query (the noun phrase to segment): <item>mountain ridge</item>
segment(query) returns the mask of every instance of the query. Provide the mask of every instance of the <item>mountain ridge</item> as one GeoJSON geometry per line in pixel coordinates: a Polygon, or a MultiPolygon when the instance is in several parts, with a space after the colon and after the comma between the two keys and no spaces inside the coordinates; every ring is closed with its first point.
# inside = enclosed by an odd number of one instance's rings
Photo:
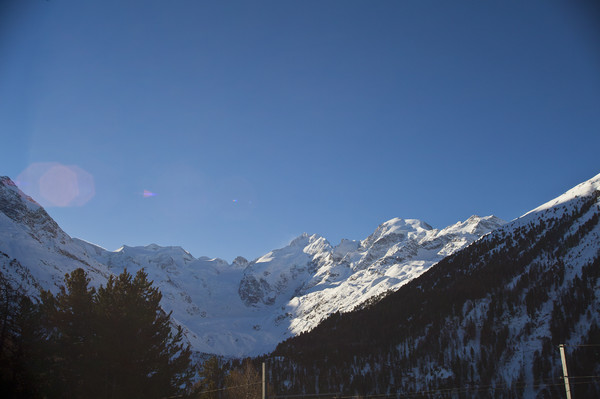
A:
{"type": "MultiPolygon", "coordinates": [[[[504,222],[494,217],[474,217],[441,230],[415,219],[392,219],[379,225],[373,234],[361,241],[343,240],[335,247],[320,235],[303,233],[288,244],[251,261],[239,257],[230,264],[219,258],[195,257],[179,246],[162,247],[156,244],[134,247],[125,245],[112,252],[86,241],[68,236],[33,199],[26,197],[9,178],[2,178],[0,186],[0,248],[10,259],[17,260],[31,276],[23,282],[32,294],[41,287],[56,291],[65,274],[80,266],[89,271],[92,285],[104,284],[109,274],[118,274],[126,268],[131,272],[144,267],[163,294],[162,305],[184,329],[195,351],[231,356],[241,356],[264,353],[274,349],[276,344],[289,337],[311,329],[331,313],[348,311],[374,297],[395,289],[414,278],[448,254],[462,248],[504,222]],[[55,234],[38,235],[33,241],[27,238],[27,232],[42,231],[47,224],[55,234]],[[12,220],[3,213],[17,212],[12,220]]],[[[20,278],[7,261],[1,264],[1,271],[16,280],[20,278]]]]}
{"type": "Polygon", "coordinates": [[[345,395],[418,396],[454,394],[471,399],[482,396],[542,398],[559,397],[564,394],[561,364],[557,349],[559,344],[566,344],[571,376],[578,382],[572,386],[576,397],[599,397],[597,381],[588,377],[600,373],[599,353],[580,345],[599,344],[600,337],[600,174],[556,198],[504,225],[465,248],[445,258],[420,276],[384,298],[354,312],[332,315],[311,331],[284,341],[272,354],[271,381],[286,381],[275,388],[282,395],[304,392],[341,392],[345,395]],[[318,382],[304,380],[304,373],[318,376],[318,382]]]}

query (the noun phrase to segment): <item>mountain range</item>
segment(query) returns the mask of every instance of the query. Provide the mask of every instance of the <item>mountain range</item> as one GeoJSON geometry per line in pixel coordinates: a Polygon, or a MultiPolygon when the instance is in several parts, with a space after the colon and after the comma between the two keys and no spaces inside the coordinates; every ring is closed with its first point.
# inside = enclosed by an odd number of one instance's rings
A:
{"type": "Polygon", "coordinates": [[[475,216],[440,230],[416,219],[392,219],[378,226],[372,234],[361,241],[345,240],[334,246],[317,234],[304,234],[291,241],[288,246],[274,250],[252,261],[239,256],[230,264],[222,259],[203,257],[196,258],[181,247],[163,247],[153,244],[141,247],[124,246],[113,252],[66,234],[40,205],[26,195],[7,177],[0,177],[0,271],[16,286],[35,297],[42,288],[56,293],[66,274],[79,267],[86,270],[93,286],[104,285],[111,274],[119,274],[125,269],[133,273],[143,267],[163,295],[161,306],[171,312],[175,322],[183,327],[194,351],[234,357],[263,354],[273,350],[278,343],[314,328],[331,314],[348,312],[366,306],[418,277],[436,263],[502,226],[505,222],[494,216],[481,217],[475,216]]]}
{"type": "Polygon", "coordinates": [[[82,266],[95,286],[105,283],[109,275],[144,268],[163,294],[162,305],[186,331],[187,338],[197,352],[233,357],[270,353],[255,360],[268,362],[267,378],[280,395],[319,395],[330,392],[348,396],[399,397],[502,397],[552,398],[564,395],[561,361],[557,345],[565,345],[574,397],[600,397],[600,207],[600,174],[554,199],[507,223],[493,216],[472,218],[440,230],[414,219],[392,219],[378,226],[372,235],[360,241],[344,240],[334,247],[323,236],[305,234],[251,262],[239,256],[230,264],[222,259],[196,258],[180,247],[163,247],[153,244],[143,247],[123,247],[113,252],[67,235],[33,199],[22,193],[8,177],[0,178],[0,272],[15,286],[35,297],[41,288],[57,292],[65,274],[82,266]]]}

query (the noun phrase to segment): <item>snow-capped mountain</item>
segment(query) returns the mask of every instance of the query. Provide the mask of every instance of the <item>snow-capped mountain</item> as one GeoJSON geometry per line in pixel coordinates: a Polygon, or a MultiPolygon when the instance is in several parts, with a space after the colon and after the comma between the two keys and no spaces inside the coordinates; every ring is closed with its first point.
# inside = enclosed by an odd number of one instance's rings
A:
{"type": "Polygon", "coordinates": [[[103,284],[111,273],[118,274],[126,268],[133,273],[143,267],[163,295],[162,305],[185,330],[193,348],[200,352],[232,356],[254,355],[270,351],[282,340],[311,329],[332,313],[349,311],[389,291],[393,291],[421,274],[435,263],[502,225],[503,221],[493,216],[483,217],[475,216],[439,231],[416,219],[392,219],[379,226],[372,235],[361,241],[343,240],[334,247],[322,236],[304,234],[296,238],[286,247],[274,250],[251,262],[239,256],[230,265],[223,260],[204,257],[196,258],[180,247],[163,247],[153,244],[143,247],[124,247],[112,252],[85,241],[69,237],[34,200],[26,196],[7,178],[1,178],[0,183],[0,271],[35,295],[40,287],[56,291],[64,276],[79,266],[87,270],[94,286],[103,284]]]}
{"type": "Polygon", "coordinates": [[[321,392],[341,392],[343,396],[457,396],[468,398],[491,397],[540,398],[563,397],[564,390],[558,345],[565,344],[574,397],[599,397],[600,391],[597,376],[600,371],[598,344],[600,340],[600,174],[495,230],[469,246],[443,259],[425,273],[379,301],[360,310],[330,317],[308,333],[283,342],[271,356],[272,381],[285,381],[274,388],[284,396],[316,389],[321,392]],[[302,377],[324,371],[326,378],[320,378],[318,386],[302,377]]]}
{"type": "Polygon", "coordinates": [[[311,329],[330,314],[337,312],[347,312],[389,291],[393,291],[418,276],[441,259],[471,243],[483,235],[501,226],[505,222],[493,216],[483,218],[474,216],[463,222],[459,222],[442,230],[434,229],[422,221],[411,219],[393,219],[382,224],[368,237],[361,241],[344,240],[333,248],[324,238],[317,235],[302,235],[291,242],[289,246],[273,251],[254,261],[245,269],[239,292],[240,296],[246,305],[260,308],[277,304],[273,322],[277,325],[284,324],[286,329],[283,333],[285,338],[311,329]]]}

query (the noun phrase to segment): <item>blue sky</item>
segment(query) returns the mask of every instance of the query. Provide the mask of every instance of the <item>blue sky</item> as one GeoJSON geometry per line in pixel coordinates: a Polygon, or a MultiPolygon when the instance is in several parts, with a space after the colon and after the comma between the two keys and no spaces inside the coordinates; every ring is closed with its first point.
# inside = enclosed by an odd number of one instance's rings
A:
{"type": "Polygon", "coordinates": [[[112,250],[126,245],[180,245],[196,256],[222,257],[230,262],[237,254],[252,259],[284,244],[302,232],[319,233],[336,245],[341,238],[363,239],[383,222],[394,217],[419,218],[439,229],[475,214],[512,219],[600,172],[600,16],[594,2],[525,1],[266,1],[132,0],[128,1],[8,0],[0,4],[0,132],[3,146],[0,174],[10,176],[39,201],[66,232],[112,250]],[[75,176],[78,186],[75,191],[68,181],[75,176]]]}

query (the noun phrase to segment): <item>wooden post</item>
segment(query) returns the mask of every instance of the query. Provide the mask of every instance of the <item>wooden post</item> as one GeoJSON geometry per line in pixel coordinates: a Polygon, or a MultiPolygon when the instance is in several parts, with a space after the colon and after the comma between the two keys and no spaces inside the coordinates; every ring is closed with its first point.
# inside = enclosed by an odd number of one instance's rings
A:
{"type": "Polygon", "coordinates": [[[262,365],[262,399],[266,399],[266,369],[265,362],[263,362],[262,365]]]}
{"type": "Polygon", "coordinates": [[[565,348],[564,350],[565,345],[564,344],[560,344],[559,346],[560,352],[563,371],[563,375],[566,393],[566,398],[568,399],[572,399],[569,382],[569,380],[566,361],[565,348]]]}

